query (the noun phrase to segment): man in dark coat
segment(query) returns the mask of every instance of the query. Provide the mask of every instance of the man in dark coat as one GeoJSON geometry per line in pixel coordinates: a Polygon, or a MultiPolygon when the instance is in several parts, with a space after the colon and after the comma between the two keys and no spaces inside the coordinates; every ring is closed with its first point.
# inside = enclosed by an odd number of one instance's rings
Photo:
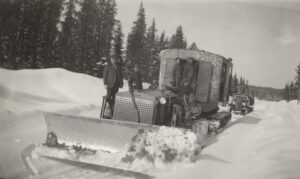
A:
{"type": "Polygon", "coordinates": [[[177,90],[180,86],[180,83],[182,79],[182,72],[183,68],[181,63],[181,59],[179,58],[174,59],[176,60],[176,63],[173,68],[172,73],[172,83],[174,84],[172,84],[177,90]]]}
{"type": "Polygon", "coordinates": [[[183,70],[182,78],[181,83],[181,92],[184,96],[184,100],[185,106],[188,102],[187,96],[189,99],[191,92],[192,94],[192,82],[195,75],[195,69],[193,65],[193,58],[189,58],[185,64],[183,70]]]}
{"type": "Polygon", "coordinates": [[[147,88],[149,89],[157,89],[159,87],[158,80],[157,79],[153,79],[153,80],[152,84],[147,88]]]}
{"type": "Polygon", "coordinates": [[[119,88],[122,88],[123,86],[123,79],[122,74],[120,69],[116,63],[115,59],[112,58],[104,69],[103,74],[103,79],[104,85],[107,90],[107,93],[106,100],[108,103],[110,107],[111,111],[113,111],[114,104],[115,100],[116,93],[118,92],[119,88]]]}
{"type": "Polygon", "coordinates": [[[140,73],[138,65],[137,64],[134,66],[134,70],[129,74],[128,84],[129,86],[129,90],[132,91],[137,90],[141,90],[143,89],[141,76],[140,73]]]}

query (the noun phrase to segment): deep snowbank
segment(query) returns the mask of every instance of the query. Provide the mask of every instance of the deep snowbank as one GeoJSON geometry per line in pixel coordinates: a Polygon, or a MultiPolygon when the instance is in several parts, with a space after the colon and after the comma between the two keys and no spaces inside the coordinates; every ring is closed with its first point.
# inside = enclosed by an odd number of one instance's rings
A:
{"type": "MultiPolygon", "coordinates": [[[[102,96],[106,95],[106,91],[103,84],[103,80],[98,78],[83,74],[71,72],[64,69],[54,68],[49,69],[27,70],[15,70],[17,71],[2,69],[0,67],[0,107],[5,110],[10,111],[17,109],[21,112],[31,112],[37,110],[59,112],[66,112],[72,115],[87,115],[91,117],[99,117],[100,108],[102,103],[102,96]]],[[[126,80],[124,80],[124,87],[119,90],[121,91],[128,90],[128,84],[126,80]]],[[[146,88],[150,85],[143,82],[143,86],[146,88]]]]}
{"type": "MultiPolygon", "coordinates": [[[[6,94],[6,98],[14,92],[17,92],[29,94],[35,96],[44,97],[48,99],[54,99],[64,101],[64,100],[68,101],[79,102],[86,104],[100,105],[99,100],[102,100],[102,96],[106,94],[106,90],[104,89],[103,80],[101,79],[84,74],[72,72],[64,69],[56,68],[45,69],[29,70],[15,70],[17,71],[2,69],[0,67],[0,85],[1,89],[5,89],[11,94],[6,94]]],[[[127,80],[124,80],[124,87],[119,90],[121,91],[128,90],[128,85],[127,80]]],[[[148,88],[149,84],[143,83],[144,88],[148,88]]]]}
{"type": "Polygon", "coordinates": [[[283,179],[296,178],[300,178],[300,107],[296,101],[288,102],[282,101],[277,103],[275,102],[270,103],[263,109],[255,114],[263,119],[255,129],[253,138],[251,142],[251,147],[245,152],[245,156],[241,161],[242,166],[239,175],[235,178],[254,178],[258,179],[273,178],[283,179]]]}
{"type": "Polygon", "coordinates": [[[162,175],[161,178],[198,178],[215,179],[219,178],[230,179],[266,179],[270,178],[283,179],[300,178],[300,105],[295,101],[288,103],[283,101],[279,102],[269,102],[259,101],[255,107],[255,111],[243,118],[239,119],[229,128],[219,135],[217,141],[208,147],[203,149],[201,153],[200,158],[196,163],[162,175]]]}
{"type": "Polygon", "coordinates": [[[20,70],[14,71],[10,70],[0,69],[0,87],[7,90],[8,92],[4,97],[8,98],[13,96],[15,93],[31,95],[28,97],[40,97],[39,99],[63,101],[68,101],[86,104],[98,105],[104,90],[101,90],[102,84],[102,80],[100,79],[83,74],[75,73],[62,69],[52,68],[54,69],[30,70],[20,70]]]}

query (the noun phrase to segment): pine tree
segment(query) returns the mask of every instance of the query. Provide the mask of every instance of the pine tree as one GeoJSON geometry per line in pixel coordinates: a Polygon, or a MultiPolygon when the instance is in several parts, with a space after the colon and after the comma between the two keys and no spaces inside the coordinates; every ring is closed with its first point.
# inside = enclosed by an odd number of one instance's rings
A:
{"type": "Polygon", "coordinates": [[[0,13],[0,27],[1,25],[0,32],[0,67],[2,67],[12,69],[16,69],[18,68],[18,64],[16,60],[18,56],[18,48],[19,38],[20,32],[19,34],[21,23],[22,15],[23,9],[22,11],[23,3],[25,2],[20,1],[2,0],[0,3],[1,10],[0,13]]]}
{"type": "Polygon", "coordinates": [[[22,6],[23,7],[20,15],[21,17],[20,22],[20,26],[18,40],[16,47],[16,53],[11,56],[15,59],[15,63],[17,66],[17,68],[38,68],[41,63],[38,60],[38,56],[41,51],[41,42],[42,44],[41,35],[42,29],[44,21],[41,21],[44,17],[46,9],[45,3],[41,0],[35,1],[23,1],[22,6]]]}
{"type": "Polygon", "coordinates": [[[96,0],[84,0],[82,3],[82,7],[81,11],[79,15],[80,30],[79,35],[79,54],[80,52],[79,59],[80,63],[79,64],[81,68],[80,71],[84,73],[91,74],[93,74],[92,70],[96,63],[95,46],[96,48],[96,25],[97,17],[96,0]]]}
{"type": "MultiPolygon", "coordinates": [[[[106,61],[105,59],[114,58],[114,39],[115,41],[114,36],[116,32],[116,29],[119,23],[115,18],[116,12],[116,4],[115,0],[99,0],[97,3],[97,8],[96,6],[97,12],[96,28],[95,35],[96,41],[96,45],[94,49],[95,59],[97,66],[93,68],[93,75],[95,76],[102,77],[103,73],[104,66],[102,65],[107,62],[106,61]]],[[[119,52],[117,53],[121,53],[123,52],[119,52]]],[[[121,55],[123,54],[118,54],[121,55]]],[[[122,57],[117,57],[120,58],[122,57]]]]}
{"type": "Polygon", "coordinates": [[[78,25],[79,23],[76,12],[75,7],[76,0],[69,0],[66,5],[66,8],[65,19],[61,24],[62,27],[61,32],[59,38],[59,56],[60,62],[58,62],[61,66],[67,69],[79,72],[78,51],[78,34],[79,30],[78,25]]]}
{"type": "Polygon", "coordinates": [[[156,30],[157,32],[156,26],[155,19],[153,19],[152,24],[148,29],[146,37],[146,55],[147,61],[146,59],[147,64],[144,64],[151,68],[147,72],[148,74],[146,80],[151,83],[153,79],[154,79],[158,80],[159,66],[159,43],[158,38],[156,35],[156,30]]]}
{"type": "Polygon", "coordinates": [[[300,100],[300,63],[299,63],[296,69],[296,82],[295,80],[296,93],[297,99],[300,100]]]}
{"type": "Polygon", "coordinates": [[[238,84],[239,86],[237,74],[234,74],[233,79],[233,93],[238,93],[239,92],[238,89],[238,84]]]}
{"type": "Polygon", "coordinates": [[[249,86],[248,79],[247,79],[245,84],[246,94],[250,95],[249,94],[249,86]]]}
{"type": "Polygon", "coordinates": [[[141,74],[143,79],[145,79],[146,75],[148,74],[143,72],[147,71],[147,66],[145,66],[146,62],[146,54],[145,56],[146,50],[146,31],[145,14],[145,10],[142,3],[141,2],[138,12],[137,16],[137,20],[133,23],[133,26],[130,33],[128,35],[127,42],[126,55],[128,66],[132,66],[134,64],[138,64],[140,67],[141,74]]]}
{"type": "Polygon", "coordinates": [[[243,78],[244,77],[240,76],[238,86],[238,92],[242,94],[244,93],[243,84],[243,78]]]}
{"type": "Polygon", "coordinates": [[[123,62],[123,51],[122,53],[123,48],[122,43],[123,45],[123,36],[124,36],[122,32],[122,26],[120,22],[121,21],[117,21],[116,26],[114,31],[113,42],[113,58],[115,58],[118,63],[122,64],[123,62]]]}
{"type": "Polygon", "coordinates": [[[115,23],[116,5],[115,0],[40,0],[28,1],[30,0],[18,1],[4,0],[0,2],[0,7],[7,7],[0,11],[0,66],[17,69],[24,68],[62,67],[79,72],[82,72],[97,76],[102,73],[94,66],[100,57],[110,57],[113,50],[112,47],[114,27],[115,23]],[[65,4],[65,18],[63,18],[62,13],[63,1],[65,4]],[[80,12],[76,12],[76,5],[82,6],[80,12]],[[64,22],[59,22],[62,18],[64,22]]]}
{"type": "Polygon", "coordinates": [[[1,11],[0,18],[1,27],[0,34],[1,41],[0,50],[1,48],[0,58],[3,58],[6,67],[17,69],[24,68],[40,68],[49,65],[53,58],[56,52],[56,44],[58,29],[57,31],[57,26],[62,8],[62,0],[39,0],[31,1],[27,0],[21,1],[12,1],[4,0],[0,5],[4,5],[1,11]]]}
{"type": "Polygon", "coordinates": [[[231,73],[230,77],[229,90],[229,96],[232,96],[234,92],[234,79],[231,73]]]}
{"type": "Polygon", "coordinates": [[[23,66],[20,68],[41,68],[53,66],[56,52],[57,48],[57,39],[58,31],[57,27],[59,20],[62,8],[62,0],[38,0],[34,1],[23,1],[22,16],[18,47],[19,47],[17,55],[20,56],[15,59],[21,58],[16,62],[23,66]]]}
{"type": "Polygon", "coordinates": [[[165,35],[165,31],[163,31],[160,36],[159,39],[159,46],[158,44],[159,47],[159,51],[161,51],[168,48],[168,42],[169,44],[168,40],[169,41],[168,39],[165,35]]]}
{"type": "Polygon", "coordinates": [[[195,42],[193,42],[189,47],[189,49],[194,50],[199,50],[199,48],[197,46],[195,42]]]}
{"type": "Polygon", "coordinates": [[[247,83],[248,80],[245,80],[245,78],[241,76],[240,78],[239,85],[239,92],[242,94],[247,94],[248,92],[247,93],[248,90],[248,86],[247,88],[248,83],[247,85],[248,81],[247,83]]]}
{"type": "Polygon", "coordinates": [[[290,101],[290,86],[288,83],[285,85],[284,94],[284,98],[286,101],[290,101]]]}
{"type": "Polygon", "coordinates": [[[286,83],[283,91],[283,99],[287,101],[287,89],[288,87],[286,83]]]}
{"type": "Polygon", "coordinates": [[[50,67],[59,66],[57,53],[58,47],[57,39],[58,35],[58,30],[57,25],[59,24],[61,12],[62,10],[62,1],[60,0],[50,0],[46,1],[44,0],[40,0],[44,3],[43,6],[45,7],[45,11],[42,19],[41,20],[41,33],[39,39],[38,45],[40,49],[40,51],[35,58],[37,58],[39,64],[40,62],[39,67],[50,67]]]}
{"type": "Polygon", "coordinates": [[[116,4],[115,0],[100,0],[97,4],[97,28],[96,33],[97,45],[96,52],[95,52],[98,58],[105,57],[109,58],[112,45],[113,37],[114,30],[116,23],[120,23],[115,19],[116,11],[116,4]]]}
{"type": "MultiPolygon", "coordinates": [[[[122,72],[124,77],[126,76],[126,69],[125,62],[123,58],[123,38],[122,27],[120,21],[116,21],[115,28],[113,34],[112,54],[112,58],[116,59],[116,61],[121,68],[122,68],[122,72]]],[[[103,65],[103,62],[102,63],[103,65]]]]}
{"type": "Polygon", "coordinates": [[[290,91],[289,92],[290,100],[295,100],[296,98],[296,89],[293,81],[291,81],[289,89],[290,91]]]}
{"type": "Polygon", "coordinates": [[[187,43],[185,38],[184,35],[181,24],[179,27],[177,27],[175,35],[172,36],[170,40],[170,48],[185,49],[187,48],[187,43]]]}

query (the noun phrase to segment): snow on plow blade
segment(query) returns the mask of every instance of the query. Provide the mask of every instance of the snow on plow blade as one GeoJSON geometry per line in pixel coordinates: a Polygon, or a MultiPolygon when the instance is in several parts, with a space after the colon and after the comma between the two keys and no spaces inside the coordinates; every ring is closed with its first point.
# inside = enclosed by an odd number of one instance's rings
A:
{"type": "Polygon", "coordinates": [[[58,143],[63,144],[70,146],[75,145],[85,147],[93,150],[97,150],[106,151],[112,153],[118,153],[130,142],[132,137],[136,135],[140,129],[149,130],[157,130],[158,126],[149,125],[149,124],[129,122],[125,121],[119,121],[107,119],[100,119],[84,117],[76,116],[65,115],[53,113],[45,112],[44,114],[47,126],[48,133],[53,132],[57,137],[58,143]]]}
{"type": "MultiPolygon", "coordinates": [[[[47,126],[48,134],[47,139],[48,141],[49,133],[53,133],[57,138],[58,146],[38,145],[37,144],[33,152],[32,156],[42,156],[44,162],[39,161],[35,158],[31,158],[30,163],[45,164],[45,159],[52,160],[61,159],[67,161],[72,161],[74,162],[106,167],[129,172],[140,174],[147,176],[152,176],[149,173],[131,168],[130,164],[122,161],[124,154],[127,150],[127,145],[132,141],[132,137],[138,134],[139,130],[150,131],[148,130],[156,131],[160,127],[147,124],[105,119],[100,119],[84,117],[66,115],[54,113],[44,112],[44,115],[47,126]],[[79,150],[75,150],[74,146],[80,146],[79,150]]],[[[24,162],[28,164],[28,161],[24,162]]]]}

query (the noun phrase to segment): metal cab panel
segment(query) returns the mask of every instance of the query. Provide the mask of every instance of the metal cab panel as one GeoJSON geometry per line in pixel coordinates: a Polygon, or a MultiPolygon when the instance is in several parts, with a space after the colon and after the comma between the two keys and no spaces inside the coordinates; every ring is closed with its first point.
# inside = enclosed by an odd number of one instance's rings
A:
{"type": "Polygon", "coordinates": [[[195,66],[197,73],[194,86],[194,94],[197,100],[202,103],[202,107],[204,111],[210,111],[216,109],[220,100],[222,102],[228,101],[228,96],[229,90],[228,88],[230,80],[233,65],[231,61],[219,55],[215,54],[202,50],[173,49],[169,49],[161,52],[160,57],[161,61],[160,68],[159,84],[161,88],[164,85],[170,85],[172,78],[172,70],[175,64],[175,59],[180,58],[184,60],[192,57],[196,61],[197,65],[195,66]]]}

